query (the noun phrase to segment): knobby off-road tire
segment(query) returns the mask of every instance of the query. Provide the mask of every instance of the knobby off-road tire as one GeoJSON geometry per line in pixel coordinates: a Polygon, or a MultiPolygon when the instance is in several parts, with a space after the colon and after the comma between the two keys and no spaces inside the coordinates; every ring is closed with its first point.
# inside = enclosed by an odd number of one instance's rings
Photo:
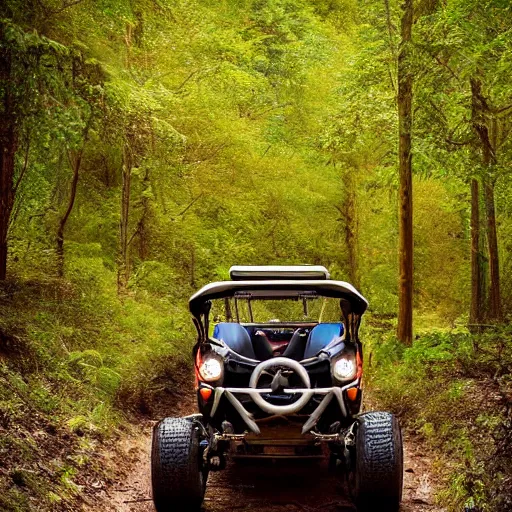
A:
{"type": "Polygon", "coordinates": [[[403,450],[401,433],[398,421],[392,414],[385,412],[370,412],[360,416],[356,442],[356,453],[354,482],[355,488],[354,496],[359,512],[367,512],[379,510],[379,512],[398,512],[402,496],[403,476],[403,450]]]}
{"type": "Polygon", "coordinates": [[[202,468],[201,453],[199,447],[200,438],[198,429],[193,422],[182,418],[165,418],[154,427],[152,442],[151,467],[153,501],[157,512],[190,512],[199,510],[204,498],[207,474],[202,468]]]}

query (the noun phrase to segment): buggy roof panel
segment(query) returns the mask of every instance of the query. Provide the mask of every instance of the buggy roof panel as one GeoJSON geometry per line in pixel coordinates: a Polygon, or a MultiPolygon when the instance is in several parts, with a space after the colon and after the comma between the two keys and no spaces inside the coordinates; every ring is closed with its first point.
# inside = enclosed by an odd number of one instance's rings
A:
{"type": "Polygon", "coordinates": [[[317,265],[305,265],[283,266],[278,265],[260,266],[254,266],[232,266],[229,271],[230,279],[237,281],[262,280],[278,279],[279,280],[326,280],[330,278],[329,272],[325,267],[317,265]]]}
{"type": "Polygon", "coordinates": [[[343,299],[349,303],[353,312],[360,315],[367,309],[368,303],[364,297],[350,284],[342,281],[322,280],[257,280],[255,281],[226,281],[211,283],[203,287],[190,298],[189,308],[194,317],[199,317],[203,311],[204,303],[211,300],[239,296],[247,294],[244,298],[265,299],[296,299],[304,297],[309,292],[320,296],[343,299]]]}

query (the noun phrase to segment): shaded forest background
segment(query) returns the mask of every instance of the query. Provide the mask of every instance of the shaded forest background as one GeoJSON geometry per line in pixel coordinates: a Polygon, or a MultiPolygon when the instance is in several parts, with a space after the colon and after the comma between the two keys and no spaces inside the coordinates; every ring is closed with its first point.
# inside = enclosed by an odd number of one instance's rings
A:
{"type": "Polygon", "coordinates": [[[395,0],[77,0],[5,0],[0,8],[0,281],[0,454],[0,508],[7,510],[66,510],[80,499],[86,471],[100,471],[93,459],[98,444],[120,433],[127,410],[150,414],[158,398],[170,392],[195,338],[185,305],[190,294],[202,284],[227,277],[229,265],[315,263],[328,266],[333,277],[353,282],[370,301],[370,315],[364,327],[372,362],[370,384],[382,405],[399,412],[410,428],[443,454],[439,469],[444,481],[442,502],[455,511],[470,500],[483,510],[511,510],[510,437],[511,416],[512,210],[511,192],[512,126],[512,8],[507,0],[410,1],[412,41],[403,43],[404,10],[395,0]],[[412,84],[412,134],[414,261],[413,293],[415,340],[410,348],[397,341],[399,197],[397,96],[400,77],[398,65],[412,84]],[[36,466],[41,456],[49,461],[44,471],[36,466]]]}

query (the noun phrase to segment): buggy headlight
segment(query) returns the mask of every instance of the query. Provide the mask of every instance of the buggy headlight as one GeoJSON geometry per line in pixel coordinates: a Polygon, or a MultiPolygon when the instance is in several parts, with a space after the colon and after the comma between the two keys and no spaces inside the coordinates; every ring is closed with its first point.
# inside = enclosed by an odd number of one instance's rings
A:
{"type": "Polygon", "coordinates": [[[199,373],[202,380],[206,382],[211,382],[220,380],[223,375],[224,370],[222,361],[218,358],[208,354],[199,366],[199,373]]]}
{"type": "Polygon", "coordinates": [[[333,375],[337,380],[342,381],[354,379],[357,373],[357,365],[356,358],[355,354],[343,354],[342,356],[334,361],[332,369],[333,375]]]}

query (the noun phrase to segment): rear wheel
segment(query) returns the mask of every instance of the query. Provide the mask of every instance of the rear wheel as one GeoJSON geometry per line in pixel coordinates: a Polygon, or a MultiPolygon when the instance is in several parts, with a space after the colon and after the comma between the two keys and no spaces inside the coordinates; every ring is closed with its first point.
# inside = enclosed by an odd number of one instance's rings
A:
{"type": "Polygon", "coordinates": [[[356,457],[353,483],[354,487],[354,496],[359,512],[368,512],[378,510],[384,512],[398,512],[402,496],[403,474],[403,454],[402,439],[398,421],[394,415],[386,412],[370,412],[360,416],[356,442],[356,457]]]}
{"type": "Polygon", "coordinates": [[[207,477],[207,472],[203,470],[202,455],[200,448],[200,435],[198,427],[191,421],[181,418],[165,418],[155,426],[153,433],[151,463],[153,500],[157,512],[173,512],[198,511],[203,501],[207,477]]]}

